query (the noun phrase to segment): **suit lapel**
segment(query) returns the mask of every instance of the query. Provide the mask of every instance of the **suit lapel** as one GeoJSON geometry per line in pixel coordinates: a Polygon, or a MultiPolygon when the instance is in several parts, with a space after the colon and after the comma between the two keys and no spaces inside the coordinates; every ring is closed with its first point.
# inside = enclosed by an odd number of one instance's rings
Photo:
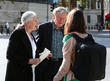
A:
{"type": "MultiPolygon", "coordinates": [[[[49,29],[49,33],[50,37],[49,35],[50,39],[50,45],[52,45],[52,31],[53,25],[52,27],[52,22],[50,22],[49,25],[48,29],[49,27],[48,31],[49,29]]],[[[50,48],[51,48],[51,47],[50,46],[50,48]]]]}

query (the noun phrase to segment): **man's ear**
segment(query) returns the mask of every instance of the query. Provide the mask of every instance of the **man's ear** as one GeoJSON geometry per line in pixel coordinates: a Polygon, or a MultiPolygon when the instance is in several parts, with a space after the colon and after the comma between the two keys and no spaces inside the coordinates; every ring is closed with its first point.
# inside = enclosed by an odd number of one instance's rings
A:
{"type": "Polygon", "coordinates": [[[27,21],[27,24],[30,25],[30,21],[27,21]]]}
{"type": "Polygon", "coordinates": [[[27,22],[25,23],[27,27],[30,26],[30,22],[29,21],[25,21],[27,22]]]}

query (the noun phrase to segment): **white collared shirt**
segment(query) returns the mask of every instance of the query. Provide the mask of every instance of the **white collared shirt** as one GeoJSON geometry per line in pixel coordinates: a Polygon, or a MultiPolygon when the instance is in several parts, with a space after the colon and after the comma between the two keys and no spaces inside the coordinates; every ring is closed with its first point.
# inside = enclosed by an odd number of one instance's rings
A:
{"type": "MultiPolygon", "coordinates": [[[[32,49],[32,57],[35,58],[36,54],[36,50],[37,48],[35,42],[30,36],[26,31],[26,33],[30,41],[32,49]]],[[[32,67],[33,79],[33,81],[35,81],[35,67],[32,67]]]]}
{"type": "Polygon", "coordinates": [[[35,58],[36,54],[36,50],[37,48],[34,40],[30,37],[28,33],[26,32],[27,35],[30,41],[32,48],[32,57],[35,58]]]}

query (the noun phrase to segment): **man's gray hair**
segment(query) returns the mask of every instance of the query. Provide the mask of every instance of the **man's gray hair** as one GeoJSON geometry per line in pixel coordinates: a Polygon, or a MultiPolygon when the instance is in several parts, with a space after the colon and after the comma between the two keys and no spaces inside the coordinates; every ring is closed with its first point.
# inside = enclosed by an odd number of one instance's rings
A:
{"type": "Polygon", "coordinates": [[[58,7],[54,9],[52,13],[53,13],[55,16],[58,11],[61,15],[62,14],[64,13],[68,14],[68,9],[64,7],[58,7]]]}
{"type": "Polygon", "coordinates": [[[28,21],[32,20],[32,17],[37,16],[35,12],[31,11],[27,11],[24,13],[23,14],[21,18],[21,24],[23,25],[28,21]]]}

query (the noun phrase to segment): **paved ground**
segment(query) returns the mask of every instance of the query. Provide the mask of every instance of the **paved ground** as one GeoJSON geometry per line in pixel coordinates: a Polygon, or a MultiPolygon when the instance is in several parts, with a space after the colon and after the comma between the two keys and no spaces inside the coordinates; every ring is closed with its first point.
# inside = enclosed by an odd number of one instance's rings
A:
{"type": "Polygon", "coordinates": [[[5,36],[0,36],[0,81],[4,81],[6,68],[7,61],[6,58],[6,51],[8,42],[8,38],[5,34],[5,36]]]}
{"type": "Polygon", "coordinates": [[[100,81],[110,81],[110,38],[101,38],[97,37],[97,39],[95,36],[95,40],[99,43],[105,45],[107,49],[107,56],[106,69],[106,75],[105,79],[104,79],[100,81]]]}
{"type": "Polygon", "coordinates": [[[95,30],[93,31],[87,31],[90,33],[95,37],[102,38],[110,38],[110,30],[105,30],[101,31],[95,30]]]}
{"type": "MultiPolygon", "coordinates": [[[[107,62],[106,71],[106,75],[105,79],[101,80],[102,81],[110,81],[110,42],[109,31],[97,32],[97,30],[95,31],[89,31],[89,33],[92,33],[94,37],[97,42],[106,46],[107,48],[107,62]]],[[[6,51],[8,43],[8,40],[9,36],[7,35],[0,35],[0,81],[4,81],[5,77],[6,67],[7,62],[6,57],[6,51]]]]}

